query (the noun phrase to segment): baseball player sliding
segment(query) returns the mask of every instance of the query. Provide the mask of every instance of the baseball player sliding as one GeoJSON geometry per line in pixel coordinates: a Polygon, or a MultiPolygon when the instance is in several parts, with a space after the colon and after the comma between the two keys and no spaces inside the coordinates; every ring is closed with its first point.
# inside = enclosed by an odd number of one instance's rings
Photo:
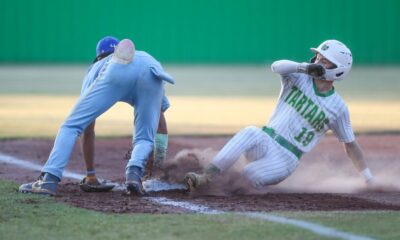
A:
{"type": "Polygon", "coordinates": [[[353,60],[350,50],[342,43],[336,40],[327,40],[315,48],[310,49],[316,55],[311,59],[311,63],[299,63],[287,60],[282,60],[274,62],[271,67],[272,71],[281,75],[282,87],[277,106],[267,126],[260,128],[253,126],[246,127],[237,133],[222,149],[201,174],[190,172],[186,174],[185,181],[190,189],[195,189],[211,181],[215,175],[223,172],[233,165],[243,153],[250,162],[243,170],[243,176],[255,187],[277,184],[291,175],[298,165],[303,154],[311,150],[325,135],[330,128],[341,143],[343,143],[346,152],[356,168],[365,179],[367,186],[372,188],[377,186],[373,176],[364,159],[362,151],[356,141],[350,121],[348,109],[343,100],[335,90],[333,86],[334,82],[342,80],[350,72],[353,60]]]}
{"type": "Polygon", "coordinates": [[[160,63],[146,52],[142,51],[136,51],[133,42],[128,39],[124,39],[116,46],[115,53],[100,60],[93,65],[87,74],[88,79],[93,77],[93,82],[83,92],[69,115],[60,128],[55,141],[54,146],[47,161],[42,169],[42,174],[37,181],[20,185],[19,191],[25,193],[43,194],[52,195],[56,194],[58,184],[61,180],[64,169],[67,165],[76,140],[89,125],[94,123],[95,119],[106,111],[119,101],[125,102],[134,107],[134,123],[135,127],[133,151],[126,167],[126,189],[128,193],[140,195],[144,194],[141,180],[144,167],[152,151],[156,132],[160,117],[160,111],[164,94],[164,82],[174,83],[174,79],[164,71],[160,63]]]}

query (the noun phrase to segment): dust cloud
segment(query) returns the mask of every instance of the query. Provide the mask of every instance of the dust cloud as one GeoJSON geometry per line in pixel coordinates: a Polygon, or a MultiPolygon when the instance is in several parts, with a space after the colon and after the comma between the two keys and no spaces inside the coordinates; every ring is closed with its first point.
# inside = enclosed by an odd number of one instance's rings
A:
{"type": "MultiPolygon", "coordinates": [[[[213,178],[211,182],[205,186],[200,187],[193,195],[199,195],[226,196],[233,195],[264,194],[269,192],[290,193],[357,193],[365,191],[365,184],[363,179],[352,165],[350,160],[346,159],[339,159],[332,155],[326,154],[302,159],[299,165],[293,174],[279,184],[272,186],[266,186],[262,188],[255,188],[250,185],[241,173],[247,161],[243,156],[227,171],[213,178]]],[[[184,149],[177,153],[174,158],[166,161],[163,170],[163,179],[169,182],[182,182],[187,172],[195,172],[199,173],[210,163],[212,159],[218,152],[210,148],[206,149],[184,149]]],[[[376,178],[382,185],[393,191],[399,191],[400,187],[393,185],[397,181],[400,168],[398,164],[389,168],[378,164],[372,164],[371,167],[376,178]]]]}

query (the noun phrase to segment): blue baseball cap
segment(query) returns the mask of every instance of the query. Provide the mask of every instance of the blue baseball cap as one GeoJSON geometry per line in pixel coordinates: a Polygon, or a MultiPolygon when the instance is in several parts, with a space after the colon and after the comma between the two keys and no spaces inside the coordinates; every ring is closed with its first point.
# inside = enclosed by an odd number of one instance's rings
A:
{"type": "Polygon", "coordinates": [[[117,38],[111,36],[107,36],[98,41],[96,48],[96,57],[94,61],[94,62],[98,60],[99,56],[103,55],[107,55],[113,53],[115,49],[116,46],[118,45],[119,41],[117,38]]]}

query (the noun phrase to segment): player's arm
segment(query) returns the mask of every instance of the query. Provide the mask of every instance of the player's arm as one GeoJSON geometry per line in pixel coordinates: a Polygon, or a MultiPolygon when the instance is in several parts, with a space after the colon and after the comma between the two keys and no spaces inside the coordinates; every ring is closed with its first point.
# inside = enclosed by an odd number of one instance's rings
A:
{"type": "Polygon", "coordinates": [[[352,161],[354,166],[358,170],[365,180],[366,184],[366,191],[379,192],[394,191],[398,191],[398,189],[392,186],[385,184],[382,183],[376,180],[376,179],[372,174],[364,159],[363,153],[360,147],[356,141],[352,141],[354,142],[346,143],[344,145],[345,149],[348,156],[352,161]]]}
{"type": "MultiPolygon", "coordinates": [[[[87,172],[86,177],[83,181],[95,182],[96,178],[95,174],[94,159],[94,151],[95,151],[94,147],[95,137],[95,121],[93,121],[83,132],[81,136],[80,141],[81,149],[87,172]]],[[[94,79],[92,69],[93,63],[89,68],[87,73],[83,81],[81,91],[81,96],[88,89],[93,82],[94,79]]]]}
{"type": "Polygon", "coordinates": [[[356,140],[350,121],[350,117],[348,109],[345,105],[344,110],[338,119],[330,124],[331,129],[332,129],[339,141],[343,143],[347,156],[350,158],[355,168],[363,177],[367,185],[370,190],[375,190],[376,186],[376,181],[367,165],[365,161],[363,152],[356,140]]]}
{"type": "Polygon", "coordinates": [[[166,119],[163,111],[161,111],[160,116],[158,128],[155,138],[154,145],[154,164],[157,166],[161,166],[164,161],[165,161],[167,153],[168,145],[168,131],[166,119]]]}
{"type": "Polygon", "coordinates": [[[271,66],[272,71],[279,74],[284,76],[287,75],[294,73],[304,73],[310,75],[314,77],[320,77],[324,75],[325,73],[325,69],[321,65],[310,63],[300,63],[288,60],[279,60],[274,62],[271,66]]]}
{"type": "Polygon", "coordinates": [[[364,177],[366,184],[370,183],[374,181],[374,178],[364,159],[364,155],[362,150],[356,141],[352,141],[354,142],[344,143],[344,147],[347,155],[351,160],[354,166],[359,173],[364,177]]]}
{"type": "Polygon", "coordinates": [[[157,134],[168,134],[168,131],[166,119],[163,111],[161,111],[160,116],[159,123],[157,131],[157,134]]]}
{"type": "Polygon", "coordinates": [[[163,95],[160,114],[159,123],[156,135],[154,141],[154,150],[153,154],[154,160],[154,165],[160,167],[166,159],[168,146],[168,133],[167,122],[164,114],[170,106],[170,104],[168,98],[164,95],[163,95]]]}
{"type": "Polygon", "coordinates": [[[156,169],[160,169],[166,159],[168,147],[168,132],[167,123],[164,112],[171,106],[168,99],[164,94],[162,101],[160,112],[159,122],[156,134],[154,140],[154,146],[152,154],[149,155],[149,159],[145,171],[145,175],[150,176],[153,174],[153,165],[156,169]]]}
{"type": "Polygon", "coordinates": [[[87,175],[89,177],[95,177],[94,157],[95,147],[94,148],[95,140],[95,121],[93,121],[84,131],[81,137],[81,147],[85,164],[86,165],[87,175]]]}
{"type": "Polygon", "coordinates": [[[161,109],[157,132],[155,136],[154,142],[154,146],[153,151],[149,156],[148,162],[145,170],[145,174],[149,177],[151,177],[155,169],[160,169],[166,158],[168,147],[168,133],[167,124],[164,113],[161,109]]]}
{"type": "Polygon", "coordinates": [[[86,192],[106,192],[111,190],[114,186],[113,184],[109,184],[106,182],[100,182],[97,178],[95,172],[94,162],[95,142],[95,121],[93,121],[85,130],[81,136],[81,147],[85,164],[86,165],[87,173],[85,178],[79,184],[81,189],[86,192]]]}

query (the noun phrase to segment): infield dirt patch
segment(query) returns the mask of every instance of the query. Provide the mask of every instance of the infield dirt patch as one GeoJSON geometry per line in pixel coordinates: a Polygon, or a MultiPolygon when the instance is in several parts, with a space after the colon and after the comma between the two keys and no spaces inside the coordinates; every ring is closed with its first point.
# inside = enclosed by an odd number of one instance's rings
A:
{"type": "MultiPolygon", "coordinates": [[[[314,150],[303,157],[299,166],[293,175],[278,185],[259,190],[246,185],[240,175],[240,170],[246,162],[243,158],[228,172],[217,179],[208,187],[193,194],[177,193],[157,193],[152,196],[164,196],[179,201],[183,200],[225,211],[313,211],[321,210],[325,211],[342,210],[400,210],[400,192],[372,193],[364,192],[362,179],[354,169],[351,163],[347,158],[342,147],[333,136],[327,136],[314,150]]],[[[122,196],[121,192],[97,193],[85,193],[80,190],[76,180],[63,179],[58,194],[55,199],[78,207],[107,212],[120,213],[183,213],[187,210],[157,204],[149,198],[135,198],[122,196]]],[[[177,181],[181,180],[185,172],[199,170],[205,164],[210,161],[213,156],[231,137],[171,136],[167,163],[165,169],[169,181],[177,181]]],[[[398,175],[400,168],[399,144],[400,136],[396,135],[362,135],[357,138],[365,153],[366,159],[372,170],[380,181],[398,189],[398,175]]],[[[116,139],[97,139],[96,144],[96,170],[99,177],[118,182],[124,182],[124,169],[127,162],[125,155],[130,148],[131,138],[118,138],[116,139]]],[[[21,140],[5,140],[0,142],[0,152],[9,155],[34,162],[43,165],[52,147],[53,141],[49,140],[37,140],[23,139],[21,140]]],[[[14,181],[21,183],[34,180],[40,172],[21,168],[0,162],[0,178],[14,181]]],[[[76,146],[67,169],[79,173],[85,173],[80,148],[76,146]]],[[[155,172],[155,176],[162,176],[161,172],[155,172]]]]}

